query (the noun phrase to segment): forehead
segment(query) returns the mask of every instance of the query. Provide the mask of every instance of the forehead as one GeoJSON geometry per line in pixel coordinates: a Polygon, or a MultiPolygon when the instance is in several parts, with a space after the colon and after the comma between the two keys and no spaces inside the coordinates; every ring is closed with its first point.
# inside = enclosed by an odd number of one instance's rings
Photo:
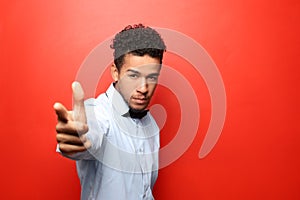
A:
{"type": "Polygon", "coordinates": [[[126,54],[124,57],[124,62],[121,68],[121,72],[125,72],[131,69],[133,69],[139,71],[150,72],[148,73],[155,72],[159,72],[161,64],[160,65],[160,60],[157,58],[153,58],[150,56],[149,55],[139,56],[131,54],[126,54]]]}

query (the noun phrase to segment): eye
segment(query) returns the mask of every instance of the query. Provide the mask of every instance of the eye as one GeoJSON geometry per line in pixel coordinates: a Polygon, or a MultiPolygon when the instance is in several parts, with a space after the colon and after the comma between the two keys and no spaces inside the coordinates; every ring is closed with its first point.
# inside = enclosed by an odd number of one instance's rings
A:
{"type": "Polygon", "coordinates": [[[138,77],[138,75],[136,74],[128,74],[128,76],[133,79],[139,78],[138,77]]]}
{"type": "Polygon", "coordinates": [[[158,78],[158,76],[149,76],[148,79],[150,82],[157,82],[158,78]]]}

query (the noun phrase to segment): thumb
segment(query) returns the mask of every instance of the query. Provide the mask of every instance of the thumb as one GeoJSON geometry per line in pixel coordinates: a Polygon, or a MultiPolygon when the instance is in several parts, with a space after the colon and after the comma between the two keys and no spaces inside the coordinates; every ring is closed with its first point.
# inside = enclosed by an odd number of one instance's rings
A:
{"type": "Polygon", "coordinates": [[[87,122],[86,117],[85,109],[84,104],[84,92],[80,84],[80,83],[75,81],[75,82],[72,83],[73,97],[73,116],[74,120],[85,124],[87,122]]]}

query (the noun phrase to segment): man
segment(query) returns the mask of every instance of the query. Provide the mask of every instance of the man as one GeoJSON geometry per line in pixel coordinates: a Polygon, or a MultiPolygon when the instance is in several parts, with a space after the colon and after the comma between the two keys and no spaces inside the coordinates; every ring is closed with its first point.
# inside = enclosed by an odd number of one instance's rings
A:
{"type": "Polygon", "coordinates": [[[78,81],[72,84],[74,103],[73,111],[69,111],[60,103],[53,104],[58,118],[56,129],[57,133],[58,151],[64,156],[76,160],[77,170],[81,185],[81,199],[123,200],[153,199],[152,190],[157,177],[158,165],[159,137],[159,129],[151,115],[147,110],[148,105],[155,90],[160,72],[163,57],[166,47],[161,37],[154,29],[140,25],[128,26],[116,35],[111,46],[114,51],[114,63],[111,67],[111,74],[114,81],[104,94],[99,95],[96,99],[89,99],[84,102],[84,93],[78,81]]]}

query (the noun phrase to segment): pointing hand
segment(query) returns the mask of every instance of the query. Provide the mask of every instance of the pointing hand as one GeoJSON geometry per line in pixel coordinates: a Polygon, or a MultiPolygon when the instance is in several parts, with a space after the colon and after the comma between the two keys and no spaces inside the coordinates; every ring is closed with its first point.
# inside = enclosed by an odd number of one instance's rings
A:
{"type": "Polygon", "coordinates": [[[60,103],[54,103],[54,109],[58,118],[58,122],[56,126],[56,130],[57,134],[56,138],[59,145],[60,152],[67,154],[71,154],[84,151],[91,147],[91,142],[86,138],[86,134],[88,130],[87,122],[84,104],[84,92],[79,82],[72,82],[73,98],[73,104],[74,102],[73,110],[69,111],[65,108],[65,106],[60,103]]]}

